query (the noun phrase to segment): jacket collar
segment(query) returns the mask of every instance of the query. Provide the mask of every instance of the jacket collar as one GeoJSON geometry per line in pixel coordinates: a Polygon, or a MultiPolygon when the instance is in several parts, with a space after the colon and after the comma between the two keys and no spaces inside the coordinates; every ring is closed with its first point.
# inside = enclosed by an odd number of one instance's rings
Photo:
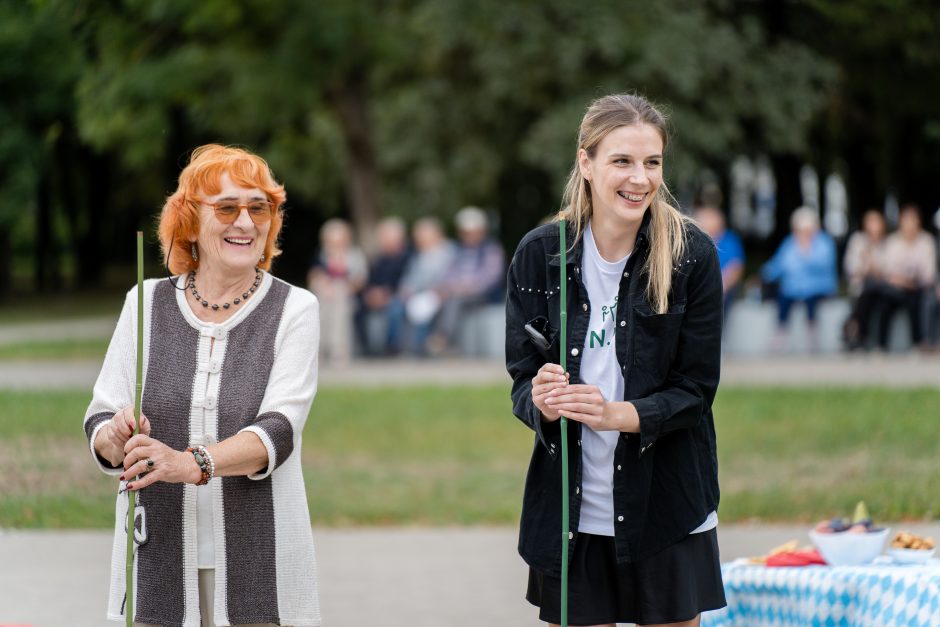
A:
{"type": "MultiPolygon", "coordinates": [[[[576,242],[574,241],[575,233],[569,224],[566,232],[568,256],[567,257],[567,262],[570,266],[580,264],[583,247],[583,232],[576,242]]],[[[651,219],[651,212],[648,208],[644,216],[637,234],[634,251],[649,247],[649,231],[651,219]]],[[[556,253],[550,257],[549,266],[560,266],[560,254],[556,253]]]]}

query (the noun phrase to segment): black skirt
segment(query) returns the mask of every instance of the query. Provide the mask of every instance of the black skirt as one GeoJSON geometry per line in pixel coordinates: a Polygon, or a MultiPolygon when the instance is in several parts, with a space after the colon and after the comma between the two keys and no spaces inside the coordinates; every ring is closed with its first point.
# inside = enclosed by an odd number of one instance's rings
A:
{"type": "MultiPolygon", "coordinates": [[[[568,620],[570,625],[593,625],[605,623],[632,623],[645,624],[668,623],[691,620],[703,611],[718,609],[726,605],[721,572],[716,529],[691,535],[651,557],[636,563],[617,564],[613,537],[578,533],[569,567],[568,599],[568,620]]],[[[560,578],[544,574],[530,568],[526,600],[540,608],[539,619],[550,623],[560,623],[560,578]]]]}

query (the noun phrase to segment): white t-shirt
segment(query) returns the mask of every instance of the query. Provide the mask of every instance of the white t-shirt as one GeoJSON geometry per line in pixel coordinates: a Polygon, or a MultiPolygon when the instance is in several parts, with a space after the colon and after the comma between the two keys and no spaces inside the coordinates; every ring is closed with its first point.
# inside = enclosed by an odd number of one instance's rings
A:
{"type": "MultiPolygon", "coordinates": [[[[613,262],[603,259],[597,250],[590,222],[583,235],[582,276],[590,303],[590,321],[581,359],[580,378],[584,382],[598,387],[605,400],[622,400],[624,391],[624,380],[616,355],[616,311],[620,282],[628,256],[613,262]]],[[[579,531],[597,535],[614,536],[613,480],[614,452],[620,435],[618,431],[594,431],[585,425],[582,429],[582,498],[579,531]]]]}
{"type": "MultiPolygon", "coordinates": [[[[601,257],[593,237],[592,227],[589,222],[583,236],[582,279],[589,298],[591,315],[582,355],[580,377],[583,382],[597,386],[606,401],[621,401],[624,393],[624,379],[616,354],[616,312],[620,281],[629,256],[612,262],[601,257]]],[[[582,429],[582,499],[579,532],[608,536],[614,536],[613,478],[615,449],[620,435],[618,431],[595,431],[585,425],[582,429]]],[[[700,527],[691,533],[698,533],[717,527],[717,512],[712,512],[700,527]]]]}

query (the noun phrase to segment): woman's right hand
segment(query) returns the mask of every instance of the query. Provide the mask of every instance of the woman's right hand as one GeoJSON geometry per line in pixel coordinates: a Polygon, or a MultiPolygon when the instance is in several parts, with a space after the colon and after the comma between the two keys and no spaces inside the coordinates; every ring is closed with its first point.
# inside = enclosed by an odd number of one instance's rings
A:
{"type": "MultiPolygon", "coordinates": [[[[108,450],[99,452],[103,457],[107,457],[114,467],[120,466],[124,459],[124,449],[127,442],[132,436],[135,426],[134,408],[132,404],[115,413],[108,425],[102,429],[108,450]]],[[[140,418],[140,434],[150,435],[151,427],[149,421],[142,412],[140,418]]]]}
{"type": "Polygon", "coordinates": [[[568,376],[559,364],[547,363],[541,367],[536,375],[532,380],[532,400],[542,413],[543,420],[550,422],[556,421],[561,417],[559,412],[549,407],[546,403],[549,393],[556,389],[568,386],[568,376]]]}

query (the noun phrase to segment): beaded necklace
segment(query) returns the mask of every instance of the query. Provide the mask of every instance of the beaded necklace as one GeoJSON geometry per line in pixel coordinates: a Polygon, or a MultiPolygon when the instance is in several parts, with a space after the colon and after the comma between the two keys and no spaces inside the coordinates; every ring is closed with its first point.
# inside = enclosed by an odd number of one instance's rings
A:
{"type": "Polygon", "coordinates": [[[210,308],[217,312],[220,308],[227,310],[233,305],[239,305],[246,300],[256,291],[262,280],[263,275],[261,269],[256,267],[255,270],[255,278],[251,287],[239,297],[234,298],[232,303],[226,302],[219,304],[215,303],[211,304],[200,295],[197,290],[195,284],[196,270],[191,271],[188,278],[187,285],[195,299],[205,308],[210,308]]]}

